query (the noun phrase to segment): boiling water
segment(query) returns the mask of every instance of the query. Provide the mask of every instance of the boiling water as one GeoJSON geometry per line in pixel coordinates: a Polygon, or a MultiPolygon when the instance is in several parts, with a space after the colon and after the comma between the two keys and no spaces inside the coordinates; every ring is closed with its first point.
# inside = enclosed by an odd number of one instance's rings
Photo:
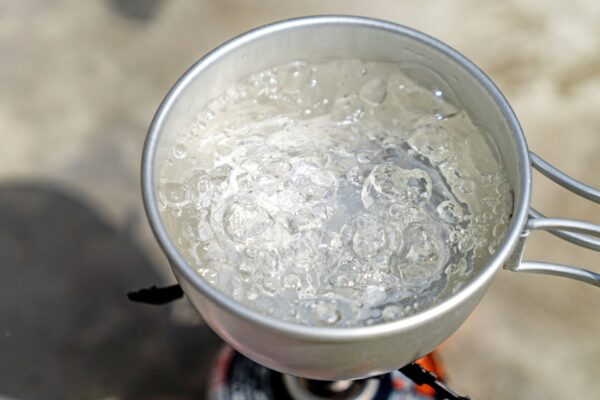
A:
{"type": "Polygon", "coordinates": [[[196,121],[176,138],[169,158],[160,172],[159,199],[164,220],[181,253],[204,279],[240,303],[276,318],[308,325],[357,326],[396,320],[423,310],[459,290],[493,253],[504,234],[512,205],[512,193],[494,151],[439,77],[419,66],[363,62],[359,60],[340,60],[319,64],[295,62],[250,75],[199,110],[196,121]],[[416,84],[411,75],[432,74],[434,84],[427,88],[416,84]]]}

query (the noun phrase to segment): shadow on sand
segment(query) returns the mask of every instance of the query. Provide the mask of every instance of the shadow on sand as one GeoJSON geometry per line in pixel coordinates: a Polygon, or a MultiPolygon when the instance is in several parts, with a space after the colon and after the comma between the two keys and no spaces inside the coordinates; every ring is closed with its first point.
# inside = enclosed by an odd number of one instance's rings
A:
{"type": "Polygon", "coordinates": [[[22,400],[37,399],[193,399],[203,398],[208,372],[214,356],[220,345],[219,339],[205,326],[179,326],[172,323],[170,305],[155,307],[129,302],[125,296],[128,291],[161,283],[155,268],[130,237],[103,221],[93,209],[75,197],[51,186],[18,184],[0,186],[0,394],[22,400]]]}

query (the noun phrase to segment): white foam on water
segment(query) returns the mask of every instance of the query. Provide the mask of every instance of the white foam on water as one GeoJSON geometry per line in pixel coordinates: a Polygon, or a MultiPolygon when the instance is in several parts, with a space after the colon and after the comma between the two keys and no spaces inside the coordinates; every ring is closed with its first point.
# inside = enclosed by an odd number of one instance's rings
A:
{"type": "MultiPolygon", "coordinates": [[[[293,62],[248,76],[198,111],[196,122],[173,142],[170,159],[162,167],[158,201],[168,229],[182,254],[204,279],[244,305],[273,317],[301,324],[333,326],[360,326],[397,320],[425,309],[460,289],[494,252],[504,234],[512,205],[512,192],[495,153],[463,109],[445,98],[454,98],[447,88],[421,86],[408,76],[417,67],[355,60],[338,60],[319,64],[293,62]]],[[[423,66],[419,74],[428,74],[423,66]]]]}

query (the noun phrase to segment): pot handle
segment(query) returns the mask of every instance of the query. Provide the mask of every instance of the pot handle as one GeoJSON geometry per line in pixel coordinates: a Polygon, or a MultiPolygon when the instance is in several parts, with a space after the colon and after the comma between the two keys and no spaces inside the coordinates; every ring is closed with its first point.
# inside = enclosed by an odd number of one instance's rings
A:
{"type": "Polygon", "coordinates": [[[571,177],[554,167],[534,153],[530,151],[530,157],[534,168],[547,177],[556,183],[570,191],[596,203],[600,203],[600,190],[596,189],[581,182],[571,177]]]}
{"type": "MultiPolygon", "coordinates": [[[[503,268],[517,272],[532,272],[569,278],[581,281],[595,286],[600,287],[600,274],[580,268],[561,264],[522,260],[526,241],[532,230],[545,230],[570,242],[600,252],[600,225],[578,220],[554,218],[548,218],[531,207],[529,214],[529,219],[514,252],[503,268]]],[[[531,153],[532,165],[541,173],[550,179],[568,190],[596,203],[600,203],[600,190],[591,187],[568,176],[545,161],[535,154],[531,153]]]]}

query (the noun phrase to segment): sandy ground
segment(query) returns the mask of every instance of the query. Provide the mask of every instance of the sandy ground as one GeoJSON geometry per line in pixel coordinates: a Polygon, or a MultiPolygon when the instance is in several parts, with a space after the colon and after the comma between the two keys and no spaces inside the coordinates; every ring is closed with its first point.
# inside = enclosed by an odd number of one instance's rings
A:
{"type": "MultiPolygon", "coordinates": [[[[600,185],[600,1],[582,0],[549,3],[541,0],[493,2],[469,0],[408,2],[383,0],[357,1],[212,0],[194,1],[125,0],[103,1],[25,0],[0,2],[0,184],[35,180],[73,191],[114,226],[132,233],[139,246],[153,259],[166,283],[173,281],[165,261],[153,240],[142,210],[138,180],[141,149],[150,120],[164,94],[185,69],[206,52],[236,34],[271,21],[308,14],[341,13],[377,17],[401,23],[426,32],[458,49],[483,69],[506,95],[522,123],[530,148],[565,171],[590,184],[600,185]]],[[[584,284],[548,277],[502,272],[470,319],[441,347],[452,388],[475,399],[542,399],[593,398],[600,393],[600,291],[584,284]]],[[[582,200],[535,174],[533,205],[546,214],[600,222],[599,206],[582,200]]],[[[527,258],[570,263],[598,270],[599,255],[571,246],[545,233],[536,233],[527,246],[527,258]]]]}

